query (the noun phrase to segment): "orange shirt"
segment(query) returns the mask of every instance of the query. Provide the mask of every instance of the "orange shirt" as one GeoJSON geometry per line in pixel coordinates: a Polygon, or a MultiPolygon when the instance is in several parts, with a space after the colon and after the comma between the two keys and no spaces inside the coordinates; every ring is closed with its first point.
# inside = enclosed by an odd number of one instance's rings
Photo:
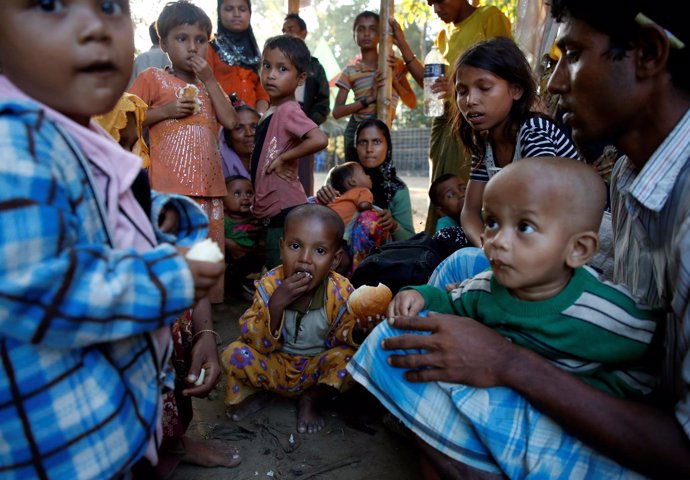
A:
{"type": "Polygon", "coordinates": [[[214,49],[209,46],[208,51],[207,60],[213,72],[216,79],[225,93],[229,95],[235,92],[239,98],[251,107],[256,107],[257,100],[264,100],[269,103],[269,97],[261,85],[259,76],[253,71],[249,69],[235,65],[231,66],[222,61],[214,49]]]}
{"type": "Polygon", "coordinates": [[[351,189],[337,197],[333,203],[329,203],[328,207],[335,211],[340,216],[346,226],[350,222],[358,210],[358,205],[362,202],[368,202],[373,204],[373,194],[369,189],[362,187],[357,187],[351,189]]]}

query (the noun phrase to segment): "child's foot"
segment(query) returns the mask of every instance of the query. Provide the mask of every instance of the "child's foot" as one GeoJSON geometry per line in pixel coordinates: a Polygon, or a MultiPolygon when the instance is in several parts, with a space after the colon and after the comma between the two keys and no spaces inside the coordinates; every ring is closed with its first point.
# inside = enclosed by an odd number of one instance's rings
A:
{"type": "Polygon", "coordinates": [[[239,421],[267,406],[272,401],[273,397],[269,392],[261,391],[250,396],[241,403],[228,411],[227,415],[234,421],[239,421]]]}
{"type": "Polygon", "coordinates": [[[180,460],[183,462],[208,467],[235,467],[241,462],[241,458],[236,448],[224,442],[213,440],[206,440],[200,441],[194,440],[187,436],[183,436],[182,442],[184,449],[184,457],[180,460]]]}
{"type": "Polygon", "coordinates": [[[316,433],[323,429],[325,425],[325,420],[318,412],[316,408],[316,399],[313,398],[307,395],[302,395],[299,399],[298,404],[297,429],[299,433],[316,433]]]}

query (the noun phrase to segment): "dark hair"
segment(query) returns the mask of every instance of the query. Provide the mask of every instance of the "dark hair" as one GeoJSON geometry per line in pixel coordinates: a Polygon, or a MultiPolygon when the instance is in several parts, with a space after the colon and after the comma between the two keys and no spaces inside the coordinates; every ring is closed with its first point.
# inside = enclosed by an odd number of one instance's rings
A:
{"type": "Polygon", "coordinates": [[[247,181],[251,183],[251,179],[250,181],[247,177],[240,175],[230,175],[224,179],[226,185],[227,185],[232,182],[238,180],[243,180],[247,181]]]}
{"type": "MultiPolygon", "coordinates": [[[[236,152],[232,137],[232,129],[223,128],[222,130],[224,138],[226,143],[232,150],[236,152]]],[[[234,106],[235,110],[238,114],[241,112],[246,111],[251,112],[259,118],[262,116],[255,109],[250,106],[245,104],[240,104],[242,105],[234,106]]],[[[227,178],[226,181],[227,184],[227,178]]]]}
{"type": "Polygon", "coordinates": [[[333,210],[323,205],[317,204],[304,204],[293,208],[287,215],[284,222],[284,232],[288,229],[290,222],[296,219],[305,218],[316,218],[326,224],[330,224],[333,228],[336,236],[335,243],[339,247],[342,243],[345,227],[341,217],[333,210]]]}
{"type": "Polygon", "coordinates": [[[342,194],[349,190],[347,183],[350,178],[355,174],[355,166],[360,165],[358,162],[351,161],[333,167],[328,173],[326,181],[329,185],[342,194]]]}
{"type": "MultiPolygon", "coordinates": [[[[522,89],[522,96],[513,102],[505,124],[505,133],[510,138],[516,137],[520,125],[528,118],[534,114],[531,110],[536,97],[536,82],[531,68],[524,55],[514,41],[505,37],[497,37],[477,43],[467,50],[456,60],[450,81],[453,94],[451,98],[457,98],[455,86],[461,66],[469,66],[488,71],[508,82],[518,86],[522,89]]],[[[455,100],[451,105],[451,120],[454,134],[459,134],[463,143],[472,155],[481,158],[485,152],[485,143],[480,137],[481,133],[474,130],[460,112],[459,106],[455,100]]]]}
{"type": "Polygon", "coordinates": [[[354,20],[353,25],[353,32],[361,19],[366,18],[374,18],[378,24],[379,22],[380,24],[380,19],[379,14],[376,13],[371,11],[365,10],[357,15],[354,20]]]}
{"type": "Polygon", "coordinates": [[[594,29],[608,36],[610,40],[608,55],[614,60],[620,60],[633,48],[640,38],[643,28],[635,19],[640,12],[670,33],[685,43],[685,48],[670,48],[667,67],[675,86],[686,91],[690,90],[690,71],[687,67],[690,62],[690,37],[687,26],[687,16],[682,14],[684,2],[676,2],[669,0],[656,0],[652,2],[640,0],[609,0],[605,2],[590,0],[550,0],[551,15],[560,23],[569,17],[583,21],[594,29]]]}
{"type": "Polygon", "coordinates": [[[209,39],[212,32],[212,24],[210,19],[202,9],[186,0],[180,0],[166,4],[160,14],[156,23],[158,34],[161,40],[165,38],[173,28],[182,25],[198,25],[201,29],[205,30],[209,39]]]}
{"type": "Polygon", "coordinates": [[[149,27],[149,31],[150,39],[153,45],[159,45],[160,40],[156,25],[157,22],[153,22],[149,27]]]}
{"type": "Polygon", "coordinates": [[[306,44],[301,38],[289,35],[279,35],[269,38],[264,45],[264,50],[271,49],[278,49],[290,60],[300,74],[308,70],[311,57],[310,52],[306,44]]]}
{"type": "Polygon", "coordinates": [[[305,21],[300,17],[298,13],[289,13],[285,16],[284,21],[291,20],[295,20],[297,23],[301,31],[303,31],[307,30],[307,26],[305,21]]]}
{"type": "Polygon", "coordinates": [[[428,194],[432,205],[438,206],[439,200],[439,194],[438,190],[441,184],[449,180],[457,177],[457,175],[449,173],[447,173],[440,176],[431,183],[428,194]]]}

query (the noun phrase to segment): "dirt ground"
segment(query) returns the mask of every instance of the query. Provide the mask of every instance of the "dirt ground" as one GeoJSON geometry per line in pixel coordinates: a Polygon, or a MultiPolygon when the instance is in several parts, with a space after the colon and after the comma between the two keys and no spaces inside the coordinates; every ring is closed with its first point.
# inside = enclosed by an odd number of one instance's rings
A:
{"type": "MultiPolygon", "coordinates": [[[[208,399],[194,399],[194,419],[188,432],[193,437],[227,441],[238,448],[243,462],[235,468],[205,468],[180,463],[171,476],[172,480],[257,479],[298,480],[361,480],[365,479],[388,480],[414,480],[420,478],[416,452],[405,438],[384,424],[380,417],[363,423],[355,414],[370,409],[375,411],[375,402],[352,408],[348,398],[326,409],[327,421],[325,428],[317,434],[299,434],[296,430],[296,404],[288,400],[279,400],[240,422],[234,422],[226,416],[222,399],[225,382],[223,378],[208,399]]],[[[214,307],[214,323],[224,346],[239,336],[238,319],[249,305],[247,301],[229,298],[225,304],[214,307]]],[[[426,177],[404,177],[411,193],[416,231],[422,231],[427,207],[427,189],[428,181],[426,177]]],[[[316,174],[315,185],[322,185],[325,174],[316,174]]]]}

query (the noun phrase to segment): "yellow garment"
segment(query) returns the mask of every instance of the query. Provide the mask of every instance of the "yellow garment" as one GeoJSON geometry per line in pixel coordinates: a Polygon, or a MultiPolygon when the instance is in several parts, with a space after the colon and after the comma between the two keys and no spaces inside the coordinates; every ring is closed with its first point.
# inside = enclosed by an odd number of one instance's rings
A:
{"type": "Polygon", "coordinates": [[[143,167],[147,169],[150,165],[149,151],[148,147],[143,137],[143,125],[148,107],[146,103],[136,95],[125,92],[118,101],[113,110],[103,115],[92,118],[102,127],[118,142],[120,141],[120,133],[127,125],[127,113],[131,111],[134,115],[136,123],[137,141],[131,152],[142,158],[143,167]]]}

